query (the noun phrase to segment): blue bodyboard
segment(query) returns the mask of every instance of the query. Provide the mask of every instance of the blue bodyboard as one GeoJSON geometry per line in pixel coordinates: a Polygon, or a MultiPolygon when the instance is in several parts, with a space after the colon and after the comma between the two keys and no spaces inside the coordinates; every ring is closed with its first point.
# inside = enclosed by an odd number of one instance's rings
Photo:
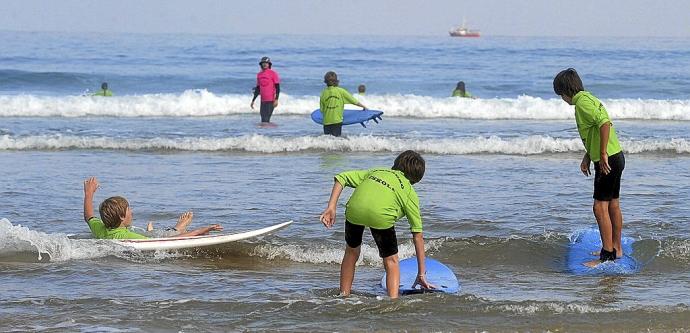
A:
{"type": "Polygon", "coordinates": [[[639,271],[641,267],[640,263],[631,255],[632,251],[632,245],[635,240],[630,237],[622,237],[622,248],[625,256],[612,262],[604,262],[592,268],[585,266],[585,263],[599,258],[591,253],[595,252],[599,252],[602,245],[599,230],[595,228],[577,231],[571,235],[568,249],[567,260],[567,267],[570,272],[577,275],[624,275],[633,274],[639,271]]]}
{"type": "MultiPolygon", "coordinates": [[[[450,268],[438,261],[430,258],[425,258],[426,274],[427,281],[438,288],[432,290],[422,289],[418,286],[413,289],[412,286],[417,276],[418,270],[416,257],[412,257],[400,261],[400,281],[399,292],[401,295],[422,293],[431,292],[458,293],[460,289],[460,284],[455,274],[450,268]]],[[[385,272],[380,282],[382,287],[386,291],[386,275],[385,272]]]]}
{"type": "MultiPolygon", "coordinates": [[[[366,123],[371,120],[377,123],[382,119],[381,117],[383,113],[382,111],[370,110],[344,110],[343,117],[343,125],[361,124],[364,128],[366,123]]],[[[323,124],[323,116],[319,108],[311,113],[311,119],[318,124],[323,124]]]]}

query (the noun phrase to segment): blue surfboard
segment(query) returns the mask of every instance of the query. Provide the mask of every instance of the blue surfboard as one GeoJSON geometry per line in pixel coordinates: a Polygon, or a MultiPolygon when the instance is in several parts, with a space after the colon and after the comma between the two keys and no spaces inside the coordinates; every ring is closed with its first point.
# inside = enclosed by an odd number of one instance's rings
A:
{"type": "MultiPolygon", "coordinates": [[[[425,258],[426,274],[427,281],[438,288],[431,290],[421,289],[418,285],[415,289],[412,286],[417,276],[418,271],[416,257],[412,257],[400,261],[400,281],[399,292],[401,295],[431,292],[457,293],[460,289],[460,285],[456,276],[450,268],[438,261],[430,258],[425,258]]],[[[382,289],[386,290],[386,274],[384,273],[381,282],[382,289]]]]}
{"type": "MultiPolygon", "coordinates": [[[[371,120],[372,120],[378,124],[378,120],[382,120],[381,116],[384,112],[375,110],[344,110],[343,117],[343,125],[360,124],[364,127],[366,127],[366,123],[371,120]]],[[[319,109],[316,110],[311,113],[311,119],[315,122],[319,124],[323,124],[323,116],[319,109]]]]}
{"type": "Polygon", "coordinates": [[[622,275],[633,274],[639,271],[641,267],[640,263],[631,255],[632,251],[632,244],[636,241],[630,237],[622,237],[622,248],[625,256],[612,262],[604,262],[592,268],[585,266],[585,263],[599,258],[591,253],[595,252],[599,252],[602,245],[599,230],[595,228],[577,231],[571,235],[568,249],[567,260],[567,267],[570,272],[577,275],[622,275]]]}

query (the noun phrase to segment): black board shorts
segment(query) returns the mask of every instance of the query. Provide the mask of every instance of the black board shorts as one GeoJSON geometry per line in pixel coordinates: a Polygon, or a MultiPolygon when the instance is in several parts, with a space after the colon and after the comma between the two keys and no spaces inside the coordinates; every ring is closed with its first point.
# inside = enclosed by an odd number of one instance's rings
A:
{"type": "Polygon", "coordinates": [[[331,135],[336,137],[340,137],[341,135],[342,127],[343,123],[338,123],[336,124],[325,125],[324,124],[323,129],[325,135],[331,135]]]}
{"type": "Polygon", "coordinates": [[[605,175],[599,170],[599,162],[594,163],[595,172],[594,183],[594,190],[593,199],[601,201],[610,201],[613,199],[618,199],[620,196],[620,186],[622,173],[625,167],[625,160],[623,152],[619,152],[619,153],[609,156],[608,161],[611,171],[609,174],[605,175]]]}
{"type": "MultiPolygon", "coordinates": [[[[398,253],[397,239],[394,227],[386,229],[377,229],[369,228],[377,245],[380,257],[385,258],[398,253]]],[[[356,248],[360,246],[362,242],[362,239],[365,226],[353,224],[346,220],[345,225],[345,239],[348,246],[352,248],[356,248]]]]}
{"type": "Polygon", "coordinates": [[[263,102],[262,100],[260,107],[261,123],[266,123],[270,122],[270,119],[274,110],[274,101],[269,101],[263,102]]]}

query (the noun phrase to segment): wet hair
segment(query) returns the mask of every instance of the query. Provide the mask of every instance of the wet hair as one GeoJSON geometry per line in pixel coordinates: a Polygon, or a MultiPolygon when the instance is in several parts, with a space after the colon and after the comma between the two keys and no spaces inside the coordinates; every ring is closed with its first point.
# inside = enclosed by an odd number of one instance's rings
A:
{"type": "Polygon", "coordinates": [[[398,155],[394,162],[392,169],[395,170],[402,171],[411,184],[414,184],[418,182],[423,178],[425,171],[425,161],[422,156],[418,153],[412,150],[407,150],[398,155]]]}
{"type": "Polygon", "coordinates": [[[101,85],[101,89],[103,90],[107,90],[108,88],[108,84],[107,82],[103,82],[101,85]]]}
{"type": "Polygon", "coordinates": [[[364,84],[360,84],[358,87],[358,92],[363,93],[366,91],[366,88],[364,84]]]}
{"type": "Polygon", "coordinates": [[[459,81],[456,86],[456,90],[460,90],[463,94],[463,96],[466,92],[465,84],[464,81],[459,81]]]}
{"type": "Polygon", "coordinates": [[[324,76],[324,83],[328,86],[338,86],[339,82],[338,78],[336,73],[332,71],[328,71],[324,76]]]}
{"type": "Polygon", "coordinates": [[[99,208],[99,212],[102,220],[107,229],[113,229],[119,227],[121,222],[122,222],[122,218],[126,216],[126,212],[129,205],[128,201],[123,197],[119,196],[116,196],[105,199],[100,205],[99,208]]]}
{"type": "Polygon", "coordinates": [[[585,91],[581,80],[576,70],[572,68],[569,68],[558,73],[555,77],[553,81],[553,86],[555,94],[560,95],[564,95],[571,98],[581,91],[585,91]]]}

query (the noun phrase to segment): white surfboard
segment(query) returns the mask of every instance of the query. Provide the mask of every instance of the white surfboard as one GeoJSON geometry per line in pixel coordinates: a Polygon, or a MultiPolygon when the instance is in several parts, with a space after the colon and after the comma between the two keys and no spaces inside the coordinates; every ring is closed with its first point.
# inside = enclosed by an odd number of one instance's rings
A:
{"type": "Polygon", "coordinates": [[[231,234],[217,234],[188,237],[178,237],[156,238],[142,239],[112,240],[120,244],[140,250],[169,250],[193,248],[223,244],[226,243],[264,235],[280,230],[290,225],[294,221],[289,221],[283,223],[260,229],[239,233],[231,234]]]}

